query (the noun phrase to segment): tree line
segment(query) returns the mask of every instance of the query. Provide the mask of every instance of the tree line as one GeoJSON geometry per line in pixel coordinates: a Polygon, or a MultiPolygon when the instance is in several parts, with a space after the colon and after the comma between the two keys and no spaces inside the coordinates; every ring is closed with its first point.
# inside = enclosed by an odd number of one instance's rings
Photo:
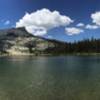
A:
{"type": "Polygon", "coordinates": [[[67,43],[66,48],[66,53],[100,53],[100,39],[96,39],[92,38],[91,39],[87,39],[80,41],[72,43],[67,43]]]}
{"type": "Polygon", "coordinates": [[[100,39],[96,39],[92,38],[90,39],[86,39],[79,41],[71,43],[61,43],[56,46],[53,48],[49,48],[45,51],[48,53],[59,54],[63,54],[61,53],[66,54],[81,53],[100,53],[100,39]]]}

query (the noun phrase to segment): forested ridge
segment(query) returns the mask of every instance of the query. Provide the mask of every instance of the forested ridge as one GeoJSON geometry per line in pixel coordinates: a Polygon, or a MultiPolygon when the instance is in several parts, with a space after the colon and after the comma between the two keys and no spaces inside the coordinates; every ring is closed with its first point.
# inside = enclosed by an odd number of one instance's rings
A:
{"type": "Polygon", "coordinates": [[[67,53],[100,53],[100,39],[90,38],[92,39],[87,39],[75,42],[71,43],[67,43],[66,50],[67,53]]]}

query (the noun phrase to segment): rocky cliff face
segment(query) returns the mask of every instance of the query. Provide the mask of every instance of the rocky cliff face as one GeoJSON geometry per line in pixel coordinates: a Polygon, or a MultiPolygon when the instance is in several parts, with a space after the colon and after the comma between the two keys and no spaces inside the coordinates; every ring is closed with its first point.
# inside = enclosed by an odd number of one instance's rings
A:
{"type": "Polygon", "coordinates": [[[5,30],[1,30],[0,33],[0,54],[4,54],[17,55],[25,55],[29,54],[27,55],[31,54],[35,55],[44,54],[51,54],[64,53],[65,51],[66,45],[67,44],[59,41],[46,39],[39,37],[33,36],[33,35],[28,33],[24,28],[19,28],[17,29],[13,28],[11,29],[5,30]]]}

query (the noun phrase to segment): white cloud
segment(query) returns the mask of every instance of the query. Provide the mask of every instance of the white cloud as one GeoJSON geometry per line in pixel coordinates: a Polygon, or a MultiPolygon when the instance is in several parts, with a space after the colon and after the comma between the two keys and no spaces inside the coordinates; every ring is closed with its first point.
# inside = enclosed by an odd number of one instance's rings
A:
{"type": "Polygon", "coordinates": [[[80,27],[84,27],[85,25],[83,23],[79,23],[75,26],[80,27]]]}
{"type": "Polygon", "coordinates": [[[85,31],[79,28],[71,27],[68,28],[65,28],[65,30],[66,34],[71,35],[77,35],[85,31]]]}
{"type": "Polygon", "coordinates": [[[37,11],[30,14],[28,13],[25,14],[23,18],[22,18],[16,23],[16,27],[25,27],[27,31],[35,35],[43,35],[47,34],[47,31],[54,28],[62,26],[66,26],[73,22],[73,21],[70,17],[63,15],[62,15],[57,11],[50,11],[49,9],[43,8],[45,9],[37,10],[37,11]]]}
{"type": "Polygon", "coordinates": [[[95,23],[95,24],[100,26],[100,11],[92,14],[91,13],[92,22],[95,23]]]}
{"type": "Polygon", "coordinates": [[[4,25],[9,25],[10,23],[10,21],[8,20],[4,22],[4,25]]]}
{"type": "Polygon", "coordinates": [[[47,29],[43,27],[38,27],[33,25],[31,26],[27,26],[25,27],[28,32],[33,34],[37,36],[41,36],[46,34],[47,33],[47,29]]]}
{"type": "Polygon", "coordinates": [[[88,24],[87,26],[86,24],[86,29],[97,29],[100,28],[96,25],[92,25],[88,24]]]}

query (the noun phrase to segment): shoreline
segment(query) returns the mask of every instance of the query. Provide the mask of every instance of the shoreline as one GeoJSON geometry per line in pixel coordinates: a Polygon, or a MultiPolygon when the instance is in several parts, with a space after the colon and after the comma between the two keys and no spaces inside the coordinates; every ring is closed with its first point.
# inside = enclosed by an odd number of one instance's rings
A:
{"type": "Polygon", "coordinates": [[[36,56],[34,57],[39,56],[100,56],[100,53],[70,53],[66,54],[0,54],[0,57],[9,56],[20,56],[18,57],[23,56],[36,56]]]}

